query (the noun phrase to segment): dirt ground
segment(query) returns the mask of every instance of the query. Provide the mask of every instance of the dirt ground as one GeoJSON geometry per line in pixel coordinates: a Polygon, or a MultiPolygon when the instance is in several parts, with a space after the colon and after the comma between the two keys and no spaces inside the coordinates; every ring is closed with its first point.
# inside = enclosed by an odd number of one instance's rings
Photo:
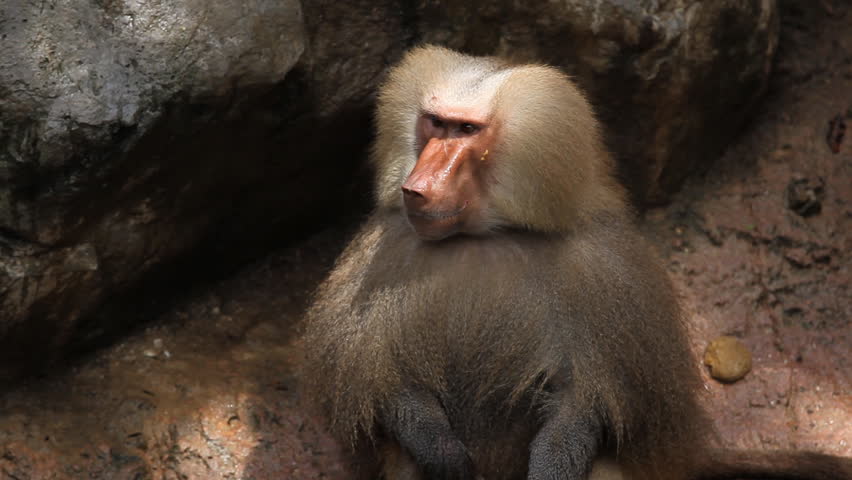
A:
{"type": "Polygon", "coordinates": [[[743,381],[727,386],[708,380],[708,405],[725,442],[738,448],[775,448],[814,450],[852,457],[852,292],[850,288],[850,257],[852,242],[852,131],[838,144],[839,123],[852,123],[852,3],[842,2],[782,2],[782,29],[776,68],[764,106],[740,140],[711,169],[691,179],[671,206],[647,213],[647,231],[655,236],[669,262],[670,272],[690,304],[696,349],[702,352],[708,341],[721,334],[738,336],[754,353],[753,371],[743,381]]]}
{"type": "MultiPolygon", "coordinates": [[[[648,211],[644,228],[656,241],[690,310],[693,339],[697,355],[716,335],[735,335],[754,353],[753,369],[743,380],[726,386],[707,377],[705,400],[725,445],[737,449],[796,449],[852,457],[852,293],[849,286],[852,232],[852,138],[836,142],[839,122],[852,123],[852,4],[846,1],[782,2],[782,34],[776,71],[766,99],[751,125],[724,157],[705,172],[698,172],[669,206],[648,211]],[[831,120],[835,120],[833,143],[827,140],[831,120]]],[[[311,290],[327,271],[348,235],[340,228],[330,228],[300,243],[283,249],[216,285],[191,293],[148,328],[67,368],[53,377],[34,380],[0,396],[0,480],[57,479],[347,479],[342,451],[300,404],[296,375],[299,363],[299,321],[311,290]]]]}

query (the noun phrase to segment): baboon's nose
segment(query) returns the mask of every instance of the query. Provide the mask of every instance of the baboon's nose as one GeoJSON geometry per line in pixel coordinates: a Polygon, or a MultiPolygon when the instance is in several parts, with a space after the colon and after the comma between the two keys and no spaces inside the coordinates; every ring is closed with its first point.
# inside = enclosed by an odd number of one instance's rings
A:
{"type": "Polygon", "coordinates": [[[421,208],[429,201],[422,190],[415,187],[407,186],[403,186],[402,190],[404,197],[404,202],[407,208],[416,210],[421,208]]]}

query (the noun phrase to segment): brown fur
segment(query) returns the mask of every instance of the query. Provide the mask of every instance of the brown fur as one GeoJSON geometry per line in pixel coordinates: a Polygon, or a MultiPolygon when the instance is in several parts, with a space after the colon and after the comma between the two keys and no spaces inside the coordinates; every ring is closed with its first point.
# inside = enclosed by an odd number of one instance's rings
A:
{"type": "Polygon", "coordinates": [[[612,162],[601,141],[597,123],[586,100],[562,73],[545,66],[510,66],[497,59],[468,57],[439,47],[415,48],[391,73],[378,98],[378,136],[372,157],[377,171],[377,208],[318,291],[310,312],[306,342],[309,356],[306,377],[313,398],[324,410],[335,433],[356,448],[378,451],[389,479],[415,478],[420,466],[443,478],[465,478],[465,453],[477,475],[490,480],[551,477],[585,478],[592,457],[611,456],[634,478],[683,479],[704,451],[704,419],[692,396],[702,385],[689,351],[681,311],[666,274],[637,230],[621,189],[612,178],[612,162]],[[439,242],[422,242],[405,219],[400,188],[417,160],[413,125],[427,100],[438,97],[473,101],[499,116],[502,139],[492,153],[495,162],[488,203],[488,224],[481,235],[454,236],[439,242]]]}
{"type": "Polygon", "coordinates": [[[610,444],[624,461],[669,467],[697,444],[688,427],[700,416],[689,394],[698,388],[697,372],[690,364],[678,308],[667,279],[628,220],[615,215],[568,234],[544,235],[527,232],[505,232],[493,237],[452,238],[436,245],[419,242],[402,216],[375,215],[351,244],[320,291],[312,312],[309,336],[311,379],[319,382],[320,399],[326,406],[336,432],[345,439],[358,440],[359,433],[374,436],[380,409],[409,384],[428,390],[441,398],[457,434],[472,453],[484,478],[520,478],[525,473],[529,444],[547,412],[560,408],[558,396],[544,387],[549,383],[570,383],[572,408],[607,419],[610,444]],[[654,462],[654,455],[666,456],[667,462],[654,462]],[[515,472],[501,477],[498,472],[515,472]]]}

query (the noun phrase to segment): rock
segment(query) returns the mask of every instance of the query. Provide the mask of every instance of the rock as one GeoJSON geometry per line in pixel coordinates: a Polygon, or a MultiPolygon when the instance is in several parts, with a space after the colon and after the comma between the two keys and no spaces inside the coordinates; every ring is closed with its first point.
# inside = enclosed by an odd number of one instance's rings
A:
{"type": "Polygon", "coordinates": [[[266,0],[203,2],[192,0],[41,2],[10,0],[0,4],[0,320],[0,382],[71,352],[89,349],[147,317],[128,305],[157,305],[152,299],[177,292],[194,276],[235,266],[368,198],[367,187],[357,183],[369,141],[372,95],[386,68],[415,43],[438,42],[473,53],[507,55],[557,64],[577,77],[614,131],[611,144],[624,162],[624,173],[639,198],[661,200],[690,170],[722,149],[761,93],[775,44],[776,3],[762,0],[705,2],[583,1],[537,4],[501,0],[485,6],[453,2],[397,1],[266,0]]]}
{"type": "Polygon", "coordinates": [[[805,248],[791,248],[784,253],[784,257],[795,266],[799,268],[806,268],[811,266],[813,262],[813,258],[812,257],[805,248]]]}
{"type": "Polygon", "coordinates": [[[786,191],[786,197],[787,207],[803,217],[808,217],[820,213],[822,206],[822,200],[824,196],[824,188],[825,184],[823,178],[817,178],[811,179],[800,176],[795,176],[788,185],[786,191]]]}
{"type": "Polygon", "coordinates": [[[106,296],[139,280],[140,275],[197,245],[214,224],[233,212],[228,203],[244,200],[232,193],[256,181],[265,157],[252,152],[253,133],[263,132],[255,118],[246,118],[244,110],[281,81],[303,54],[307,37],[298,0],[205,3],[190,0],[139,2],[34,2],[10,0],[0,4],[0,219],[0,382],[35,358],[46,359],[60,353],[79,333],[78,319],[92,312],[106,296]]]}
{"type": "Polygon", "coordinates": [[[846,130],[846,123],[843,115],[837,114],[829,122],[829,127],[826,136],[826,141],[831,151],[836,154],[840,152],[846,130]]]}
{"type": "Polygon", "coordinates": [[[741,379],[751,370],[752,362],[752,357],[751,353],[739,340],[734,337],[728,336],[721,336],[711,342],[705,351],[704,358],[704,362],[710,369],[710,373],[712,377],[722,382],[734,382],[741,379]]]}

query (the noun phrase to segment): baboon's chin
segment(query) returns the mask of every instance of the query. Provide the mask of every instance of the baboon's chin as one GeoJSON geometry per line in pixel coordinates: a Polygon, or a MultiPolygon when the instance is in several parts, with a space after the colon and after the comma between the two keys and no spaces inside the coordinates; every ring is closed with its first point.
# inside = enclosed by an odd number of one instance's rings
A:
{"type": "Polygon", "coordinates": [[[421,240],[428,241],[439,241],[455,235],[460,232],[462,224],[461,220],[457,217],[452,217],[440,219],[429,219],[419,216],[409,214],[407,217],[409,223],[421,240]]]}

